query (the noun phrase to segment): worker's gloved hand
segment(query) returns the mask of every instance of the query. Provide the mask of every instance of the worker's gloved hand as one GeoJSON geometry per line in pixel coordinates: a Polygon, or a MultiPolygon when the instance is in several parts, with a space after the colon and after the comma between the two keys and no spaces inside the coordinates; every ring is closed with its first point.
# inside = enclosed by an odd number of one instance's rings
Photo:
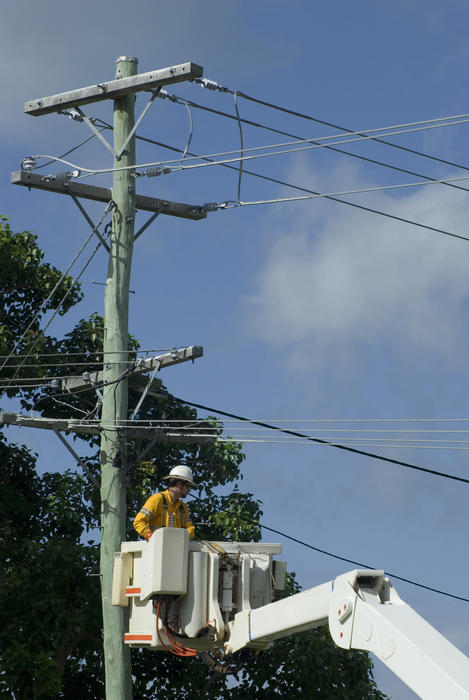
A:
{"type": "Polygon", "coordinates": [[[154,531],[153,530],[149,530],[151,531],[147,532],[145,536],[144,536],[147,541],[151,538],[154,533],[154,531]]]}

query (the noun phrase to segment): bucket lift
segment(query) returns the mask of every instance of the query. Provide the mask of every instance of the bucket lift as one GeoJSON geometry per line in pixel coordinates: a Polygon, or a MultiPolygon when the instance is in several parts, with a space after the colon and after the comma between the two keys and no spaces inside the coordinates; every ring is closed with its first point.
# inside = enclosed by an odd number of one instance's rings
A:
{"type": "Polygon", "coordinates": [[[372,652],[421,697],[427,700],[469,700],[469,659],[456,648],[401,599],[382,570],[354,570],[316,587],[273,602],[273,591],[284,589],[287,563],[271,558],[281,552],[281,544],[190,541],[186,529],[160,527],[148,541],[122,543],[120,552],[115,554],[112,600],[114,605],[129,606],[129,630],[124,639],[125,644],[154,651],[174,650],[181,655],[194,655],[199,652],[216,651],[227,658],[244,648],[263,649],[279,638],[327,623],[334,642],[344,649],[360,649],[372,652]]]}

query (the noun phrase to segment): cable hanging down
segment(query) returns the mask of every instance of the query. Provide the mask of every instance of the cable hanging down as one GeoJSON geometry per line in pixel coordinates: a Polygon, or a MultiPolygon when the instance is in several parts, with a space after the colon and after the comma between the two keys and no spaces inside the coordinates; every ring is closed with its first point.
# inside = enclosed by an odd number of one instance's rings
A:
{"type": "MultiPolygon", "coordinates": [[[[331,145],[326,145],[325,148],[329,150],[346,156],[389,169],[425,179],[431,180],[431,177],[421,173],[394,165],[369,157],[335,147],[331,145]]],[[[245,118],[239,118],[241,123],[285,136],[296,140],[300,140],[304,137],[245,118]]],[[[203,111],[234,120],[238,119],[233,114],[216,109],[214,109],[193,101],[189,101],[190,105],[203,111]]],[[[430,159],[465,170],[469,169],[464,166],[445,161],[436,157],[423,154],[430,159]]],[[[184,105],[187,101],[175,95],[168,95],[172,101],[180,105],[184,105]]],[[[469,190],[458,185],[450,183],[442,183],[449,187],[466,191],[469,190]]],[[[353,130],[344,130],[351,134],[353,130]]],[[[311,140],[312,144],[317,141],[311,140]]],[[[384,141],[381,143],[389,143],[384,141]]],[[[163,146],[165,144],[157,144],[163,146]]]]}
{"type": "MultiPolygon", "coordinates": [[[[339,130],[348,134],[355,133],[355,131],[340,125],[327,121],[278,105],[269,102],[249,95],[241,91],[237,91],[239,96],[247,100],[290,115],[339,130]]],[[[469,169],[467,166],[433,156],[395,143],[382,140],[380,137],[375,137],[374,140],[387,146],[438,162],[447,165],[465,170],[469,169]]],[[[209,87],[210,90],[233,94],[234,91],[211,80],[202,79],[210,85],[203,85],[201,79],[194,79],[193,82],[201,84],[202,87],[209,87]]]]}

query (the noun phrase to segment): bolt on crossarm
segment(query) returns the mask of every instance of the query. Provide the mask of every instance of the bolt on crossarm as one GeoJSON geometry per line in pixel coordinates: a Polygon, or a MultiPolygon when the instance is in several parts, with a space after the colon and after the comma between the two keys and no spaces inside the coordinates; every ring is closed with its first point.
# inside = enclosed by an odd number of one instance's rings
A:
{"type": "MultiPolygon", "coordinates": [[[[106,693],[107,700],[131,700],[132,694],[130,655],[123,642],[124,633],[127,622],[125,614],[111,604],[113,558],[125,536],[126,508],[125,470],[121,468],[126,464],[125,441],[118,428],[127,418],[128,400],[128,384],[126,374],[128,363],[128,301],[134,230],[135,208],[135,181],[130,168],[114,171],[112,195],[115,202],[105,296],[105,326],[103,352],[104,379],[108,383],[103,392],[101,453],[101,517],[102,535],[100,555],[100,567],[102,591],[106,693]]],[[[134,125],[134,113],[135,95],[131,93],[114,100],[114,152],[119,155],[134,125]]],[[[126,78],[137,74],[137,58],[119,57],[117,61],[116,78],[126,78]]],[[[120,158],[115,157],[114,164],[116,168],[135,165],[135,138],[131,136],[120,158]]]]}

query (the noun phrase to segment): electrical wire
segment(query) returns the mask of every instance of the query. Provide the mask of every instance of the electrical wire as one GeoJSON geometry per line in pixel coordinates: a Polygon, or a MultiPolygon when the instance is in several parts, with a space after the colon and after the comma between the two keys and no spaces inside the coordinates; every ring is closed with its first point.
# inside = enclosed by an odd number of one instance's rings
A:
{"type": "MultiPolygon", "coordinates": [[[[414,176],[429,180],[432,178],[424,174],[387,163],[352,152],[337,148],[331,145],[326,145],[325,148],[343,155],[386,168],[414,176]]],[[[271,132],[280,134],[293,139],[302,140],[300,136],[256,122],[243,118],[238,119],[242,123],[271,132]]],[[[236,120],[237,117],[229,113],[218,110],[190,101],[191,106],[211,113],[231,119],[236,120]]],[[[415,151],[415,153],[457,168],[467,170],[467,167],[447,161],[415,151]]],[[[171,100],[177,104],[184,104],[186,101],[174,95],[167,95],[171,100]]],[[[447,186],[466,191],[467,189],[453,183],[441,183],[447,186]]],[[[353,133],[351,130],[343,129],[349,133],[353,133]]],[[[383,141],[382,142],[392,146],[393,144],[383,141]]],[[[402,147],[395,145],[396,149],[402,147]]],[[[312,144],[317,141],[311,140],[312,144]]],[[[110,128],[107,124],[105,128],[110,128]]]]}
{"type": "MultiPolygon", "coordinates": [[[[271,103],[261,99],[250,96],[241,91],[237,91],[240,96],[247,100],[291,115],[297,117],[317,123],[351,134],[356,132],[340,125],[330,122],[287,108],[271,103]]],[[[456,167],[467,170],[467,166],[462,165],[446,160],[406,147],[390,142],[381,140],[381,138],[375,137],[374,140],[387,146],[401,150],[454,167],[456,167]]],[[[233,94],[234,91],[224,86],[216,86],[222,92],[226,92],[233,94]]],[[[196,79],[192,81],[201,84],[203,79],[196,79]]]]}
{"type": "MultiPolygon", "coordinates": [[[[65,152],[58,157],[64,158],[71,153],[77,150],[84,145],[93,139],[97,135],[93,134],[75,146],[65,152]]],[[[32,169],[37,170],[48,166],[54,163],[54,160],[51,160],[43,164],[37,166],[32,169]]],[[[99,131],[103,131],[107,129],[107,127],[102,127],[99,131]]]]}
{"type": "MultiPolygon", "coordinates": [[[[0,367],[0,371],[3,369],[7,361],[13,357],[18,346],[21,341],[43,311],[47,303],[55,293],[73,265],[86,247],[96,231],[104,220],[108,213],[114,206],[112,199],[107,206],[99,222],[92,230],[90,234],[80,248],[55,286],[31,321],[26,329],[15,344],[12,350],[7,358],[0,367]]],[[[83,268],[72,284],[63,296],[45,327],[38,335],[33,344],[25,355],[25,360],[29,357],[39,341],[44,335],[45,331],[50,325],[68,296],[74,288],[101,245],[103,240],[100,240],[83,268]]],[[[22,365],[20,364],[11,379],[11,381],[16,378],[18,372],[22,365]]]]}
{"type": "Polygon", "coordinates": [[[187,100],[185,104],[188,113],[189,121],[189,132],[188,139],[181,158],[180,165],[185,159],[192,140],[193,134],[193,122],[192,113],[189,105],[187,100]]]}
{"type": "Polygon", "coordinates": [[[348,446],[327,441],[320,438],[314,438],[299,432],[283,428],[264,422],[254,420],[231,413],[179,398],[172,395],[173,400],[190,406],[229,417],[293,436],[302,438],[315,443],[327,445],[353,454],[357,454],[393,464],[421,472],[457,481],[463,483],[469,484],[469,479],[412,464],[401,460],[397,460],[374,453],[348,446]]]}
{"type": "MultiPolygon", "coordinates": [[[[283,150],[274,151],[266,153],[258,153],[220,160],[215,160],[212,162],[207,162],[171,168],[171,172],[193,169],[226,163],[230,163],[269,157],[325,148],[327,144],[317,142],[323,138],[333,138],[331,137],[321,137],[315,139],[313,144],[311,139],[302,140],[297,142],[292,142],[248,148],[244,151],[255,151],[264,150],[268,148],[283,148],[283,150]],[[296,143],[311,144],[291,148],[287,147],[296,143]]],[[[458,122],[451,122],[434,126],[420,127],[393,132],[393,134],[403,134],[430,129],[456,125],[469,122],[469,118],[458,122]]],[[[373,137],[365,135],[356,138],[337,141],[338,145],[349,143],[363,142],[373,137]]],[[[222,152],[208,155],[207,157],[213,158],[240,152],[237,150],[229,152],[222,152]]],[[[171,160],[148,164],[149,165],[165,165],[177,161],[171,160]]],[[[147,167],[143,164],[132,167],[140,168],[147,167]]],[[[110,172],[110,170],[95,171],[96,173],[105,172],[110,172]]],[[[205,156],[198,158],[205,158],[205,156]]]]}
{"type": "MultiPolygon", "coordinates": [[[[427,181],[408,183],[364,188],[320,194],[315,194],[292,197],[287,197],[264,200],[250,201],[239,201],[232,204],[223,205],[223,209],[229,209],[238,207],[277,203],[281,203],[330,197],[385,191],[445,183],[464,180],[469,180],[469,176],[461,176],[463,177],[440,179],[442,180],[434,179],[427,181]]],[[[453,236],[467,240],[469,238],[456,234],[452,234],[453,236]]]]}
{"type": "MultiPolygon", "coordinates": [[[[379,210],[360,204],[330,196],[326,199],[363,211],[379,215],[403,223],[446,235],[451,233],[446,230],[431,226],[379,210]]],[[[262,174],[243,168],[243,173],[258,178],[293,189],[306,192],[313,194],[321,194],[313,190],[262,174]]],[[[135,139],[148,143],[176,152],[182,153],[182,149],[178,148],[150,138],[137,135],[135,139]]],[[[238,172],[238,168],[232,165],[222,163],[221,166],[238,172]]],[[[201,156],[188,152],[190,155],[210,160],[209,158],[201,156]]],[[[409,170],[409,174],[413,174],[417,176],[420,175],[409,170]]],[[[114,128],[112,126],[103,122],[110,129],[114,128]]],[[[454,237],[459,237],[456,233],[454,237]]],[[[464,190],[466,188],[459,188],[464,190]]]]}
{"type": "MultiPolygon", "coordinates": [[[[34,349],[49,327],[72,290],[76,287],[81,277],[103,243],[105,239],[101,237],[96,246],[81,269],[78,275],[74,278],[73,282],[65,293],[46,324],[38,334],[34,342],[28,350],[24,358],[26,359],[31,356],[34,349]]],[[[22,366],[21,362],[10,379],[10,383],[17,377],[18,373],[22,366]]],[[[113,204],[112,200],[106,208],[106,211],[101,220],[103,220],[108,209],[112,209],[113,204]]],[[[80,254],[91,238],[89,237],[80,250],[80,254]]],[[[16,343],[9,358],[13,355],[15,347],[18,347],[18,343],[16,343]]],[[[93,235],[95,230],[99,224],[96,225],[90,234],[93,235]]],[[[0,367],[0,371],[2,370],[5,363],[0,367]]],[[[75,255],[75,260],[78,258],[75,255]]]]}
{"type": "MultiPolygon", "coordinates": [[[[234,106],[236,114],[238,124],[240,141],[240,153],[242,157],[244,154],[244,146],[243,133],[240,118],[239,110],[237,102],[237,94],[235,91],[234,96],[234,106]]],[[[237,202],[240,203],[241,195],[241,185],[243,170],[243,161],[241,160],[239,164],[238,175],[237,202]]]]}
{"type": "MultiPolygon", "coordinates": [[[[366,564],[335,554],[311,544],[266,525],[261,521],[256,520],[247,514],[243,513],[242,517],[245,522],[256,525],[267,531],[272,532],[296,543],[306,547],[312,550],[330,557],[365,569],[375,569],[366,564]]],[[[390,572],[385,571],[385,574],[393,578],[423,589],[455,599],[469,603],[469,598],[462,597],[412,580],[390,572]]],[[[195,495],[191,492],[189,497],[205,504],[205,500],[195,495]]],[[[220,510],[216,513],[222,513],[231,514],[230,511],[220,510]]]]}
{"type": "MultiPolygon", "coordinates": [[[[269,148],[281,148],[285,150],[266,153],[260,153],[217,161],[175,167],[171,169],[173,171],[191,169],[226,163],[237,162],[310,150],[326,147],[322,141],[342,138],[336,134],[322,137],[311,138],[247,148],[246,152],[265,150],[269,148]],[[288,148],[297,144],[310,144],[291,148],[288,148]]],[[[89,176],[157,166],[163,166],[178,162],[174,160],[161,161],[100,169],[92,169],[81,166],[61,158],[49,155],[38,154],[30,158],[35,159],[47,158],[62,163],[87,174],[79,175],[75,179],[82,179],[89,176]]],[[[409,126],[413,124],[429,124],[425,126],[416,126],[412,128],[399,128],[407,126],[406,124],[386,128],[398,129],[391,132],[384,132],[382,136],[412,133],[432,129],[458,125],[469,122],[468,118],[457,121],[442,123],[433,123],[439,120],[429,120],[425,122],[416,122],[408,123],[409,126]]],[[[333,141],[339,145],[347,143],[363,142],[373,138],[371,134],[381,129],[372,129],[350,133],[356,138],[333,141]]],[[[236,150],[205,154],[197,159],[220,157],[240,152],[236,150]]]]}
{"type": "MultiPolygon", "coordinates": [[[[85,349],[81,351],[69,352],[61,353],[63,352],[39,353],[35,357],[66,357],[81,356],[86,353],[94,355],[103,355],[105,351],[95,350],[87,350],[85,349]]],[[[150,353],[164,353],[173,351],[177,349],[177,347],[173,347],[169,348],[139,349],[133,349],[114,351],[106,351],[106,354],[121,354],[125,353],[130,354],[144,354],[148,355],[150,353]]],[[[28,357],[30,353],[19,353],[13,357],[28,357]]],[[[7,355],[0,355],[0,360],[5,358],[10,359],[11,354],[7,355]]],[[[62,366],[61,364],[56,366],[62,366]]]]}

